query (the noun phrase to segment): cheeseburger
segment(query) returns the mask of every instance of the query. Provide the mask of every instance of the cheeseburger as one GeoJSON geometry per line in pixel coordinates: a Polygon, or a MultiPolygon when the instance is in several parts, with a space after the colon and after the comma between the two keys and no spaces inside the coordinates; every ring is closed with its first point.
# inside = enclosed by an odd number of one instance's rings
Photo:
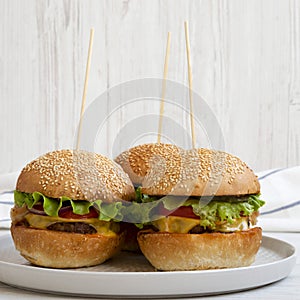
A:
{"type": "MultiPolygon", "coordinates": [[[[151,153],[152,145],[142,145],[128,150],[125,155],[121,154],[116,160],[130,176],[133,181],[137,178],[141,178],[140,185],[138,189],[139,201],[152,204],[150,213],[151,219],[146,223],[147,229],[138,232],[138,242],[141,250],[150,263],[158,270],[193,270],[242,267],[251,265],[261,244],[262,234],[261,228],[255,226],[259,208],[265,203],[259,198],[260,187],[257,177],[249,167],[238,158],[228,153],[206,149],[183,150],[177,147],[173,146],[174,151],[158,156],[157,152],[151,153]],[[145,164],[145,155],[141,156],[144,150],[148,161],[153,161],[152,166],[145,164]]],[[[157,143],[155,147],[161,147],[157,143]]],[[[167,148],[163,144],[162,149],[167,148]]]]}
{"type": "Polygon", "coordinates": [[[11,232],[15,246],[22,256],[35,265],[54,268],[72,268],[96,265],[105,261],[117,253],[121,245],[122,236],[120,232],[119,223],[112,220],[120,213],[118,207],[122,206],[122,201],[130,201],[135,197],[134,188],[128,176],[116,163],[101,155],[83,151],[61,150],[48,153],[42,156],[25,166],[18,178],[15,193],[15,205],[11,212],[12,225],[11,232]]]}

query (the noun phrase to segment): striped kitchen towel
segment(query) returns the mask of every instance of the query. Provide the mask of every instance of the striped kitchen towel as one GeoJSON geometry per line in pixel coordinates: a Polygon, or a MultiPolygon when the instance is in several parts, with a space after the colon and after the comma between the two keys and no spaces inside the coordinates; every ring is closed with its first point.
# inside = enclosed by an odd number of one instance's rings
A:
{"type": "Polygon", "coordinates": [[[1,174],[0,175],[0,228],[9,228],[10,226],[10,210],[14,203],[13,194],[13,190],[14,190],[19,172],[13,172],[15,173],[1,174]]]}
{"type": "Polygon", "coordinates": [[[277,169],[258,173],[259,179],[261,186],[261,198],[267,202],[260,210],[259,224],[265,231],[271,231],[300,232],[300,166],[289,168],[277,169]]]}
{"type": "Polygon", "coordinates": [[[10,210],[13,206],[14,202],[13,196],[13,192],[5,192],[1,194],[0,195],[0,229],[3,228],[9,228],[10,226],[11,221],[10,218],[10,210]]]}

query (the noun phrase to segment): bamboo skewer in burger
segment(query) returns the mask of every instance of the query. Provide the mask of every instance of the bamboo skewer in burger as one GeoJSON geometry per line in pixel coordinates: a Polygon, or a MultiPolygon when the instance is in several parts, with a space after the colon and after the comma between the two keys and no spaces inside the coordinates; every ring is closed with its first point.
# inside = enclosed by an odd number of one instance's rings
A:
{"type": "Polygon", "coordinates": [[[192,91],[193,87],[192,82],[192,73],[190,49],[190,43],[189,36],[188,23],[186,20],[184,23],[185,30],[186,50],[187,57],[188,73],[189,90],[190,110],[190,118],[192,141],[192,148],[196,148],[194,121],[193,101],[193,95],[192,91]]]}
{"type": "Polygon", "coordinates": [[[164,105],[166,89],[166,82],[168,70],[169,57],[170,51],[171,36],[171,32],[168,32],[167,44],[166,48],[166,52],[165,59],[163,76],[162,93],[160,105],[160,114],[159,121],[158,134],[157,143],[161,143],[162,125],[164,110],[164,105]]]}
{"type": "MultiPolygon", "coordinates": [[[[166,89],[166,82],[168,70],[171,40],[171,32],[168,32],[164,65],[161,97],[160,106],[160,111],[158,128],[157,143],[148,144],[144,144],[134,147],[135,155],[137,155],[143,160],[135,164],[135,162],[130,163],[131,159],[131,151],[125,151],[114,160],[121,165],[128,164],[127,172],[132,166],[131,175],[132,175],[131,179],[135,187],[138,188],[142,183],[146,174],[150,170],[161,169],[160,163],[164,163],[166,156],[171,152],[176,151],[180,148],[174,145],[161,143],[164,108],[166,89]],[[140,169],[139,164],[143,163],[145,168],[140,169]],[[149,152],[153,155],[148,156],[149,152]],[[156,164],[158,168],[155,167],[156,164]]],[[[125,242],[123,246],[123,250],[138,252],[139,250],[137,239],[137,233],[139,230],[135,225],[129,222],[122,222],[121,225],[125,232],[125,242]]]]}
{"type": "Polygon", "coordinates": [[[36,265],[54,268],[72,268],[96,265],[101,263],[110,258],[120,250],[123,236],[120,232],[119,224],[113,221],[115,216],[120,213],[118,209],[123,201],[128,201],[134,199],[135,195],[133,186],[128,176],[116,163],[101,155],[79,150],[81,129],[87,91],[93,41],[94,30],[91,29],[87,64],[78,135],[77,140],[77,150],[61,150],[48,153],[27,164],[19,176],[15,192],[15,205],[11,212],[12,223],[11,232],[16,248],[27,260],[36,265]]]}
{"type": "Polygon", "coordinates": [[[93,46],[94,34],[94,30],[95,29],[91,28],[90,33],[90,37],[88,53],[87,61],[86,66],[86,71],[85,76],[84,87],[83,91],[81,108],[79,124],[77,139],[77,143],[76,150],[79,150],[80,144],[81,135],[82,127],[82,121],[85,109],[86,100],[87,94],[88,83],[89,79],[89,75],[91,63],[91,59],[93,46]]]}
{"type": "MultiPolygon", "coordinates": [[[[261,228],[255,226],[259,208],[265,203],[259,197],[260,187],[257,177],[249,167],[237,157],[224,152],[206,149],[195,149],[195,138],[193,132],[193,121],[191,79],[191,69],[189,66],[190,110],[193,149],[185,151],[171,144],[166,152],[166,146],[161,144],[140,145],[122,153],[116,159],[133,182],[141,185],[139,194],[141,202],[154,203],[151,207],[153,218],[151,222],[147,221],[147,230],[141,230],[138,234],[138,241],[141,251],[153,266],[159,270],[187,270],[240,267],[250,265],[254,260],[261,243],[262,233],[261,228]],[[161,162],[157,162],[159,152],[164,154],[160,154],[161,162]]],[[[187,22],[185,28],[187,34],[187,22]]]]}
{"type": "Polygon", "coordinates": [[[172,152],[178,152],[178,156],[181,148],[174,145],[170,144],[161,143],[162,129],[164,110],[164,106],[166,90],[166,82],[168,71],[169,60],[170,52],[171,36],[171,32],[168,32],[164,65],[161,100],[160,103],[159,121],[158,128],[157,143],[143,144],[130,149],[130,150],[125,151],[115,158],[115,161],[123,167],[130,173],[131,179],[135,187],[139,187],[142,183],[145,177],[149,171],[155,169],[159,170],[163,167],[159,165],[164,163],[168,155],[172,152]],[[158,164],[157,168],[153,167],[158,164]],[[134,154],[132,157],[132,152],[134,154]],[[140,167],[141,164],[143,168],[140,167]]]}
{"type": "Polygon", "coordinates": [[[116,160],[135,183],[141,177],[142,183],[140,188],[140,201],[152,205],[149,214],[153,219],[147,222],[147,230],[141,230],[138,234],[138,241],[141,251],[155,268],[161,270],[186,270],[235,267],[249,266],[253,261],[260,245],[262,234],[260,228],[255,227],[258,210],[265,203],[259,198],[260,186],[256,176],[250,168],[238,158],[228,153],[206,149],[195,149],[187,151],[169,147],[169,153],[163,151],[166,155],[163,170],[157,163],[153,169],[147,162],[159,151],[155,149],[155,154],[151,151],[154,145],[150,145],[138,146],[128,150],[124,161],[124,152],[116,160]]]}
{"type": "Polygon", "coordinates": [[[128,201],[135,198],[134,189],[129,178],[118,165],[109,159],[101,155],[83,151],[71,150],[59,150],[44,155],[26,165],[19,176],[15,193],[15,206],[11,212],[12,223],[11,230],[16,249],[28,260],[35,265],[54,268],[72,268],[96,265],[101,263],[110,258],[120,250],[122,239],[120,233],[119,224],[112,221],[117,213],[121,200],[128,201]]]}

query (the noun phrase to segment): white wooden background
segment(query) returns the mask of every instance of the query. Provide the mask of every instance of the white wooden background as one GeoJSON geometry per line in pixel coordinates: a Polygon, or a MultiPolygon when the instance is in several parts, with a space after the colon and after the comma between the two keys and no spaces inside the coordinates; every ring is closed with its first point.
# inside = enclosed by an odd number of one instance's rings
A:
{"type": "MultiPolygon", "coordinates": [[[[162,77],[167,31],[173,31],[168,78],[187,85],[187,68],[184,39],[183,20],[189,20],[194,84],[194,89],[204,98],[214,111],[222,127],[226,144],[226,150],[239,156],[257,171],[270,168],[299,165],[300,159],[300,1],[252,0],[213,1],[209,0],[178,1],[139,0],[117,1],[86,1],[0,0],[0,173],[15,171],[30,160],[43,153],[58,148],[70,148],[74,143],[74,136],[79,117],[90,26],[95,28],[95,37],[87,101],[87,105],[106,89],[128,80],[149,77],[162,77]]],[[[112,120],[102,143],[108,149],[111,136],[117,132],[120,120],[112,120]]]]}

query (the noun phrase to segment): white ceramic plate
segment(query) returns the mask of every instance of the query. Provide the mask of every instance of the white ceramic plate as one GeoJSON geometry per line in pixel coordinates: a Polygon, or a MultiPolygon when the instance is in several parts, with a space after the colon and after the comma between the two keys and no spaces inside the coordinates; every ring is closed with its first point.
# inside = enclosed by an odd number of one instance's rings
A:
{"type": "Polygon", "coordinates": [[[37,290],[41,292],[97,297],[144,298],[155,298],[199,296],[225,293],[254,288],[277,281],[289,275],[296,261],[295,250],[293,246],[280,240],[264,236],[262,245],[257,255],[255,263],[249,267],[216,270],[169,272],[155,272],[143,256],[129,253],[122,253],[118,256],[103,264],[95,267],[65,270],[57,269],[42,268],[31,265],[24,259],[20,255],[14,248],[12,238],[8,235],[0,238],[0,281],[24,289],[37,290]]]}

